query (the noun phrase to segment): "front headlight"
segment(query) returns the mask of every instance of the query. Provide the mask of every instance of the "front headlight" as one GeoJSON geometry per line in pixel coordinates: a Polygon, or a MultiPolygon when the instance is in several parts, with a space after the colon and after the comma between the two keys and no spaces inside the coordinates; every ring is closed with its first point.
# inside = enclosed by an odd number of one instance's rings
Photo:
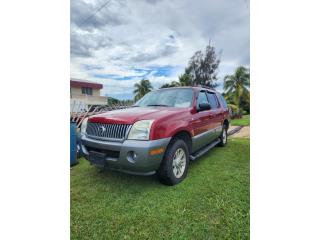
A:
{"type": "Polygon", "coordinates": [[[154,120],[142,120],[135,123],[134,124],[131,129],[128,136],[128,139],[133,140],[149,140],[149,136],[151,127],[154,120]]]}
{"type": "Polygon", "coordinates": [[[85,118],[82,122],[81,127],[81,132],[80,130],[81,134],[85,134],[86,132],[87,125],[88,119],[89,118],[85,118]]]}

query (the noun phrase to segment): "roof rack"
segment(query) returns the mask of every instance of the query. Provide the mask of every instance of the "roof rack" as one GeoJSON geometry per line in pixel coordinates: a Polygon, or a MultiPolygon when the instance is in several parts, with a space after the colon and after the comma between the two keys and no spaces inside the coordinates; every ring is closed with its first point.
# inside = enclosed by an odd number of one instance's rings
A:
{"type": "Polygon", "coordinates": [[[203,85],[196,85],[196,87],[199,87],[207,89],[214,90],[215,92],[215,88],[203,85]]]}

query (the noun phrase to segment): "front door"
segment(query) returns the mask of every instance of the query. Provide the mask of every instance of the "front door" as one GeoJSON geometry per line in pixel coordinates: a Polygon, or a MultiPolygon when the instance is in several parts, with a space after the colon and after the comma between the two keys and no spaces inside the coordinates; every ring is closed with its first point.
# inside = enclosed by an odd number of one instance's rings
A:
{"type": "MultiPolygon", "coordinates": [[[[200,111],[194,114],[192,124],[194,131],[192,151],[193,149],[193,153],[202,147],[210,143],[212,138],[213,138],[212,126],[212,122],[210,116],[211,110],[207,110],[203,111],[200,111]]],[[[207,96],[205,91],[201,91],[198,96],[197,99],[197,108],[199,108],[199,104],[202,103],[209,103],[207,96]]]]}

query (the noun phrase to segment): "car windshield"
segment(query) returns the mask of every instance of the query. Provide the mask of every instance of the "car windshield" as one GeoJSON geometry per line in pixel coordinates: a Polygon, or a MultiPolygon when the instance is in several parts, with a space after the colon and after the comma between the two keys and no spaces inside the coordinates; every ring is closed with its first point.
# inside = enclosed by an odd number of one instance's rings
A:
{"type": "Polygon", "coordinates": [[[134,106],[142,107],[153,106],[179,107],[184,108],[190,107],[192,103],[193,95],[193,90],[191,89],[183,89],[179,88],[181,89],[166,89],[155,91],[150,92],[144,96],[144,97],[134,104],[134,106]]]}

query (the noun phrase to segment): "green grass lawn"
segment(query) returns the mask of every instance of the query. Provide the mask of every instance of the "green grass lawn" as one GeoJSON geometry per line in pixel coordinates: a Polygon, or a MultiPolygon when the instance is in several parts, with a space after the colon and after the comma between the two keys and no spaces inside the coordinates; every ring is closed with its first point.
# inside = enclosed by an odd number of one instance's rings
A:
{"type": "Polygon", "coordinates": [[[229,139],[228,145],[224,148],[215,148],[195,162],[191,163],[187,177],[182,183],[172,187],[161,185],[157,180],[155,176],[143,177],[108,171],[101,172],[83,159],[71,171],[71,239],[216,239],[249,239],[249,139],[229,139]]]}
{"type": "Polygon", "coordinates": [[[232,119],[231,121],[231,125],[236,126],[249,126],[250,124],[250,115],[242,115],[244,116],[240,119],[232,119]]]}

